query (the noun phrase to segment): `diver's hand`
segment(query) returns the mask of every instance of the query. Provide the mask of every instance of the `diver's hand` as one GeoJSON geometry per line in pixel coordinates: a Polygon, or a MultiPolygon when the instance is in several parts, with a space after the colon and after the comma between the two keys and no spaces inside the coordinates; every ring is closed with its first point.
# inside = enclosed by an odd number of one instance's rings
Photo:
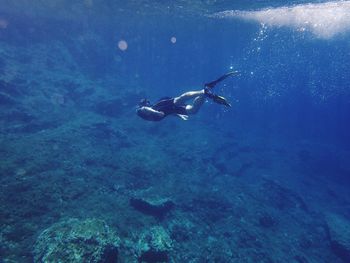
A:
{"type": "Polygon", "coordinates": [[[240,72],[238,71],[229,71],[229,72],[225,74],[228,76],[239,76],[240,74],[240,72]]]}
{"type": "Polygon", "coordinates": [[[188,120],[189,116],[188,115],[176,114],[176,116],[177,116],[183,120],[186,120],[184,121],[188,120]]]}

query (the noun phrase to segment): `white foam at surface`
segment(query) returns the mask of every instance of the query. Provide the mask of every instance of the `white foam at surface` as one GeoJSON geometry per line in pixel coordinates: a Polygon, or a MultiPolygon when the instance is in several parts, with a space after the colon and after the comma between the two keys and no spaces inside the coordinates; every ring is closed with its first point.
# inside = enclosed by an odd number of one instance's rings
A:
{"type": "Polygon", "coordinates": [[[220,12],[213,15],[213,17],[226,18],[238,18],[251,21],[255,21],[269,26],[278,27],[282,27],[284,26],[293,28],[300,31],[309,31],[319,38],[329,39],[341,33],[350,32],[350,1],[338,1],[336,2],[330,2],[314,4],[305,4],[288,7],[269,8],[267,9],[252,11],[241,11],[233,10],[220,12]]]}

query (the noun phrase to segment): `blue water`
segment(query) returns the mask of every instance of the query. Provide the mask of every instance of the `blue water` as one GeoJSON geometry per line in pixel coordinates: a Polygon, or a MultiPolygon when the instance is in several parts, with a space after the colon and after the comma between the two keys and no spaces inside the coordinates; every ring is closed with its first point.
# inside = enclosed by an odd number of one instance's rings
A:
{"type": "Polygon", "coordinates": [[[68,1],[37,2],[0,0],[0,131],[0,262],[350,262],[350,122],[350,5],[349,1],[179,1],[79,1],[73,4],[68,1]],[[140,98],[147,98],[153,103],[164,96],[175,97],[187,91],[202,89],[204,84],[231,70],[237,70],[240,75],[231,77],[218,84],[212,91],[227,98],[233,107],[227,108],[208,99],[196,115],[190,115],[187,122],[170,115],[159,122],[149,122],[137,117],[135,110],[140,98]],[[97,234],[108,230],[115,231],[120,243],[106,246],[110,240],[97,234]],[[83,256],[74,258],[74,243],[78,245],[83,256]],[[99,221],[84,220],[103,220],[108,227],[101,230],[99,221]],[[83,222],[79,231],[75,230],[77,219],[83,222]]]}

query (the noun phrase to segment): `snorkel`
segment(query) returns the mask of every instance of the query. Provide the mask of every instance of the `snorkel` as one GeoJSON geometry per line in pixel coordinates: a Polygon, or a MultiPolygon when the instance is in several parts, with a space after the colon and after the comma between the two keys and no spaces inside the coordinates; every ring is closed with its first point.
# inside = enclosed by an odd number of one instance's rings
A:
{"type": "Polygon", "coordinates": [[[137,108],[148,107],[150,107],[151,106],[150,101],[144,98],[143,99],[142,98],[138,104],[137,108]]]}

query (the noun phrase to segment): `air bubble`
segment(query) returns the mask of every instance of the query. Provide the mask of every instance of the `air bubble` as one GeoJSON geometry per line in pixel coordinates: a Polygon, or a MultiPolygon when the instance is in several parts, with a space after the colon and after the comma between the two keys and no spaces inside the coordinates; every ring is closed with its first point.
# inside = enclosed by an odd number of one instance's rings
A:
{"type": "Polygon", "coordinates": [[[126,41],[124,40],[120,40],[118,43],[118,48],[123,51],[126,51],[128,47],[128,45],[126,41]]]}

